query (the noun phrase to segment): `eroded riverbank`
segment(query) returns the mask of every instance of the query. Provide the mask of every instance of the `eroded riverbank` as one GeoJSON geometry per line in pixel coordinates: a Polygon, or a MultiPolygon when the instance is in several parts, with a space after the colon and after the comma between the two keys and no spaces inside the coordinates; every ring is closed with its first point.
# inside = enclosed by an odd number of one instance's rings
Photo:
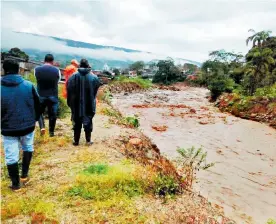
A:
{"type": "Polygon", "coordinates": [[[141,129],[158,147],[162,153],[173,160],[177,155],[176,149],[181,146],[186,148],[194,146],[203,148],[208,154],[207,158],[208,162],[216,162],[215,166],[198,174],[199,182],[195,185],[195,189],[210,200],[224,207],[226,215],[240,223],[265,223],[268,218],[275,218],[276,204],[276,131],[266,125],[252,121],[245,120],[226,114],[220,112],[205,98],[208,92],[206,89],[186,87],[181,91],[158,90],[142,93],[136,93],[128,95],[121,94],[115,95],[112,103],[117,108],[125,115],[130,114],[138,114],[141,125],[141,129]],[[162,132],[155,131],[152,126],[159,127],[165,127],[162,132]]]}

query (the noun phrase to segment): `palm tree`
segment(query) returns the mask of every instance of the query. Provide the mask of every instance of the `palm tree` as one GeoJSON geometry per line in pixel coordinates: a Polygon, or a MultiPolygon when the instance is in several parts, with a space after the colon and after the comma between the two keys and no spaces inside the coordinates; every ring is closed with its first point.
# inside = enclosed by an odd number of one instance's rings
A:
{"type": "Polygon", "coordinates": [[[262,46],[263,42],[269,38],[271,33],[273,32],[269,30],[267,31],[254,32],[256,31],[252,29],[251,29],[247,32],[253,32],[253,35],[249,36],[246,41],[247,46],[249,42],[252,41],[253,43],[253,47],[255,47],[257,42],[258,47],[262,46]]]}
{"type": "Polygon", "coordinates": [[[270,67],[274,65],[275,61],[273,57],[273,52],[271,49],[267,48],[254,48],[248,53],[247,58],[250,58],[246,65],[245,74],[245,79],[248,85],[249,94],[252,96],[258,87],[262,87],[268,84],[267,82],[269,77],[271,76],[270,69],[270,67]]]}

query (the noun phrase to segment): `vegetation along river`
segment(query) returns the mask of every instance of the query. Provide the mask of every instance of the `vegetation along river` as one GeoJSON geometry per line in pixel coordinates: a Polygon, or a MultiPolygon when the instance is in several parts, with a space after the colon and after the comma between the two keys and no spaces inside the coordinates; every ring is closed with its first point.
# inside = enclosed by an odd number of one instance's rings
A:
{"type": "Polygon", "coordinates": [[[252,121],[237,118],[231,115],[219,112],[207,99],[208,90],[201,88],[183,87],[181,91],[160,90],[156,89],[149,92],[126,94],[115,94],[112,103],[123,115],[129,115],[138,114],[140,121],[140,127],[143,133],[152,139],[152,140],[167,157],[173,159],[179,155],[176,150],[178,147],[187,148],[194,146],[201,147],[208,153],[207,158],[207,162],[215,162],[215,165],[207,170],[201,171],[197,174],[198,181],[194,186],[195,190],[212,202],[222,206],[227,216],[234,219],[238,223],[265,223],[270,218],[276,218],[276,130],[264,124],[252,121]],[[162,131],[157,131],[152,127],[161,127],[162,131]]]}

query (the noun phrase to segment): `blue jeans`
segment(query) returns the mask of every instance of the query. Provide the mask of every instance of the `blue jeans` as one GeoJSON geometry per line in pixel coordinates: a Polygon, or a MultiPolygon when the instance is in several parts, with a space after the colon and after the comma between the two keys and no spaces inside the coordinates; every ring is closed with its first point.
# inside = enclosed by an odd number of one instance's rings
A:
{"type": "Polygon", "coordinates": [[[21,146],[23,151],[33,152],[34,150],[33,144],[34,140],[34,132],[32,132],[28,134],[27,135],[18,137],[6,136],[1,136],[3,137],[3,141],[5,156],[5,160],[7,165],[10,165],[18,162],[19,160],[19,153],[21,146]]]}

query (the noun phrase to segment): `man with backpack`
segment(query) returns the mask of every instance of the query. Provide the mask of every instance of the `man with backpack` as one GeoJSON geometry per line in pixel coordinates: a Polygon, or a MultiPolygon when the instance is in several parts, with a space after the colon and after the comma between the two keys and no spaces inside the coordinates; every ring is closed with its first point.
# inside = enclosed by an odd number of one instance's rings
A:
{"type": "Polygon", "coordinates": [[[35,123],[40,117],[40,104],[39,97],[32,83],[23,79],[23,77],[17,73],[19,73],[19,63],[11,59],[6,59],[3,63],[4,76],[1,79],[1,133],[3,136],[4,153],[9,175],[12,182],[11,189],[14,191],[20,191],[20,186],[19,169],[18,164],[20,147],[22,147],[23,152],[22,167],[21,182],[26,184],[29,180],[28,176],[30,164],[34,150],[33,146],[35,123]]]}

